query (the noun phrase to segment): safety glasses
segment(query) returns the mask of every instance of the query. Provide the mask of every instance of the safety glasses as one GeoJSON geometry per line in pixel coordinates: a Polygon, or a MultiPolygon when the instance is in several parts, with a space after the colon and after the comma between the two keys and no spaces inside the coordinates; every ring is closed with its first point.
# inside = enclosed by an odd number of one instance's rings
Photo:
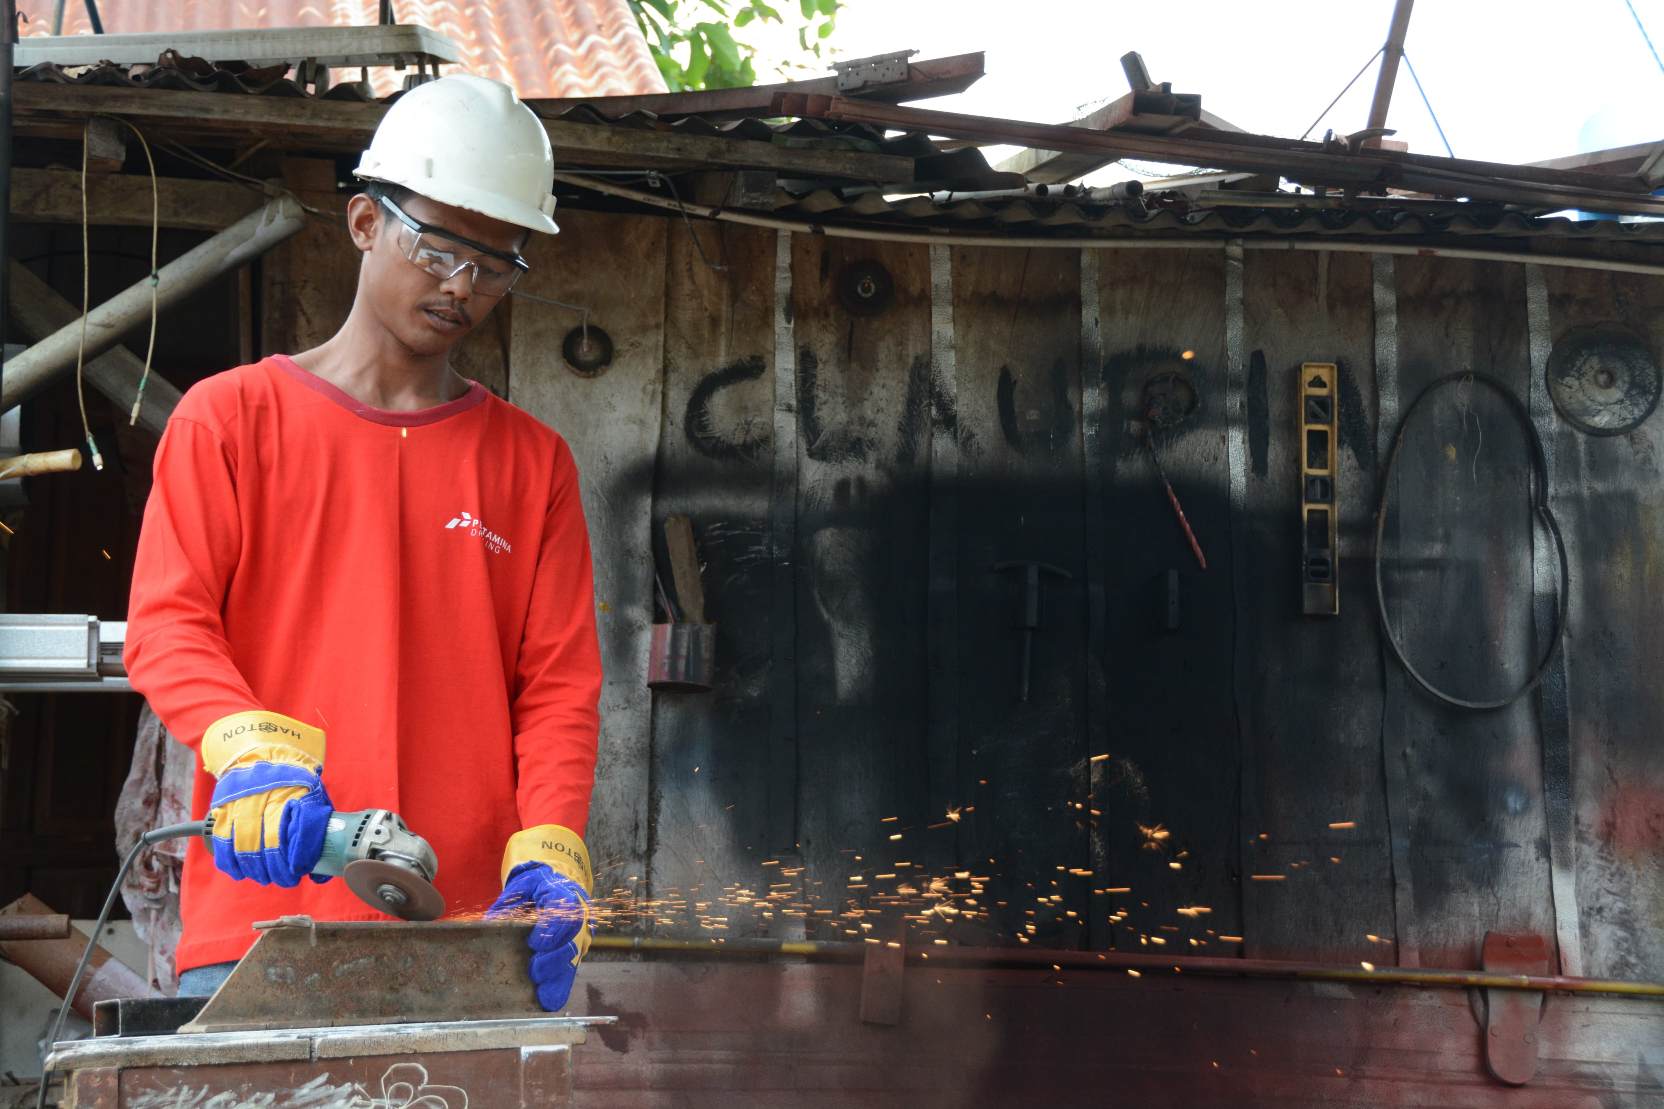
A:
{"type": "Polygon", "coordinates": [[[506,254],[414,218],[404,211],[392,200],[384,196],[380,201],[402,226],[397,231],[400,248],[410,262],[441,281],[449,280],[466,269],[471,269],[471,283],[473,291],[486,296],[501,296],[507,294],[521,275],[529,269],[529,264],[516,254],[506,254]]]}

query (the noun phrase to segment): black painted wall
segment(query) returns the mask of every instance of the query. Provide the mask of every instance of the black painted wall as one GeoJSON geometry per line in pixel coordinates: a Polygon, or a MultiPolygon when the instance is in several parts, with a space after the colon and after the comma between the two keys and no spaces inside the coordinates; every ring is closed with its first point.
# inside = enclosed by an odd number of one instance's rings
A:
{"type": "MultiPolygon", "coordinates": [[[[693,518],[719,657],[710,693],[648,693],[645,628],[661,607],[600,597],[629,727],[608,723],[602,760],[645,761],[646,788],[608,793],[590,836],[634,924],[660,934],[882,937],[906,914],[911,939],[1473,966],[1487,930],[1540,931],[1557,944],[1567,972],[1664,978],[1664,755],[1657,744],[1663,515],[1657,419],[1617,438],[1584,436],[1555,415],[1540,382],[1557,338],[1587,323],[1620,324],[1664,354],[1664,281],[1649,277],[1437,259],[1193,250],[1091,252],[858,243],[745,229],[672,226],[662,239],[663,292],[589,290],[597,323],[629,302],[634,390],[598,391],[574,439],[590,505],[631,503],[628,533],[597,534],[597,557],[650,598],[654,566],[671,583],[661,535],[668,514],[693,518]],[[1381,651],[1369,560],[1380,469],[1399,414],[1427,382],[1456,369],[1493,374],[1526,403],[1550,450],[1552,503],[1566,533],[1572,567],[1571,622],[1552,688],[1495,713],[1465,713],[1433,703],[1381,651]],[[1340,616],[1300,616],[1295,396],[1300,363],[1336,362],[1340,381],[1340,616]],[[1200,400],[1193,416],[1155,441],[1208,561],[1193,559],[1150,464],[1140,420],[1143,382],[1167,371],[1187,375],[1200,400]],[[1020,700],[1022,577],[996,563],[1045,562],[1027,702],[1020,700]],[[877,265],[888,276],[888,300],[875,313],[842,290],[851,267],[877,265]],[[657,433],[614,440],[607,421],[644,403],[658,407],[657,433]]],[[[1385,579],[1389,610],[1417,664],[1468,696],[1491,695],[1521,680],[1546,632],[1555,583],[1533,567],[1546,539],[1528,514],[1529,444],[1509,410],[1479,389],[1450,389],[1426,405],[1408,434],[1391,493],[1385,579]]],[[[569,373],[557,356],[514,366],[510,390],[560,429],[586,394],[536,383],[569,373]]]]}

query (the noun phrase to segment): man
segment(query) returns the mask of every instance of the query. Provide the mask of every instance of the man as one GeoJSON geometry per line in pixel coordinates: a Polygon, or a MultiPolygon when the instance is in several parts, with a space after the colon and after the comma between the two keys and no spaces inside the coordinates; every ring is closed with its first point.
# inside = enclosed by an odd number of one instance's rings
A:
{"type": "Polygon", "coordinates": [[[211,811],[213,853],[190,851],[182,883],[181,993],[209,993],[253,942],[250,922],[298,912],[329,921],[378,918],[341,883],[309,880],[332,811],[390,808],[435,848],[447,911],[535,909],[530,972],[545,1009],[563,1008],[587,942],[591,868],[582,838],[594,779],[600,678],[589,545],[572,453],[557,433],[449,369],[448,354],[529,268],[520,253],[531,232],[554,233],[553,158],[543,125],[503,84],[458,75],[416,87],[389,110],[355,172],[370,185],[347,204],[348,233],[363,256],[354,304],[340,332],[313,350],[234,369],[203,381],[183,397],[161,441],[135,565],[125,661],[132,681],[174,733],[201,752],[193,812],[211,811]]]}

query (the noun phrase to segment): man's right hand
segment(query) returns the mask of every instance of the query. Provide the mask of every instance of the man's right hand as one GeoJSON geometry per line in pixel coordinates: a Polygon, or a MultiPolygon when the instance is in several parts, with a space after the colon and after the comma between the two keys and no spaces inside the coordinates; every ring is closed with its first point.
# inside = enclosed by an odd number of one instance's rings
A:
{"type": "Polygon", "coordinates": [[[212,844],[217,868],[232,877],[289,888],[313,871],[321,855],[328,822],[334,810],[321,781],[325,734],[319,729],[277,713],[253,709],[222,718],[209,727],[202,742],[203,765],[218,781],[211,799],[212,844]]]}

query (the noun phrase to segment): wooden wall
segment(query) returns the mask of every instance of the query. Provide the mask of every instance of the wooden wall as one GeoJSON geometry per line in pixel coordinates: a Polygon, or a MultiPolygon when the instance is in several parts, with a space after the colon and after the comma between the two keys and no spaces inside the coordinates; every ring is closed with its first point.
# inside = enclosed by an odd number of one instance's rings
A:
{"type": "MultiPolygon", "coordinates": [[[[1617,438],[1587,438],[1557,419],[1540,384],[1547,352],[1571,325],[1618,321],[1664,352],[1664,281],[1654,278],[1453,260],[1194,249],[1091,252],[858,243],[737,227],[566,211],[560,237],[538,241],[526,292],[587,306],[618,352],[600,377],[575,375],[559,353],[575,314],[522,299],[514,305],[505,379],[510,397],[567,435],[578,455],[594,543],[607,675],[601,763],[589,836],[604,883],[643,906],[642,928],[662,934],[862,935],[860,925],[982,886],[975,913],[931,914],[917,934],[961,940],[1469,967],[1487,930],[1533,930],[1555,938],[1567,972],[1664,979],[1664,746],[1659,745],[1664,419],[1617,438]],[[1551,492],[1571,553],[1571,621],[1561,661],[1544,689],[1497,713],[1465,713],[1435,704],[1381,651],[1369,562],[1380,470],[1398,417],[1430,380],[1462,368],[1493,374],[1529,405],[1551,455],[1551,492]],[[1295,378],[1305,360],[1340,365],[1341,616],[1299,616],[1295,378]],[[661,524],[673,512],[693,518],[719,651],[715,690],[651,695],[645,684],[655,565],[665,569],[661,524]],[[1168,369],[1189,374],[1201,399],[1194,417],[1156,440],[1209,561],[1202,571],[1179,534],[1135,424],[1143,381],[1168,369]],[[995,563],[1046,562],[1028,702],[1019,701],[1021,578],[995,563]],[[878,315],[853,313],[838,295],[839,275],[852,263],[881,264],[894,287],[878,315]]],[[[1472,388],[1444,390],[1416,416],[1391,492],[1386,594],[1406,648],[1441,683],[1476,696],[1501,692],[1527,673],[1553,610],[1544,534],[1531,526],[1527,440],[1497,398],[1472,388]]]]}

